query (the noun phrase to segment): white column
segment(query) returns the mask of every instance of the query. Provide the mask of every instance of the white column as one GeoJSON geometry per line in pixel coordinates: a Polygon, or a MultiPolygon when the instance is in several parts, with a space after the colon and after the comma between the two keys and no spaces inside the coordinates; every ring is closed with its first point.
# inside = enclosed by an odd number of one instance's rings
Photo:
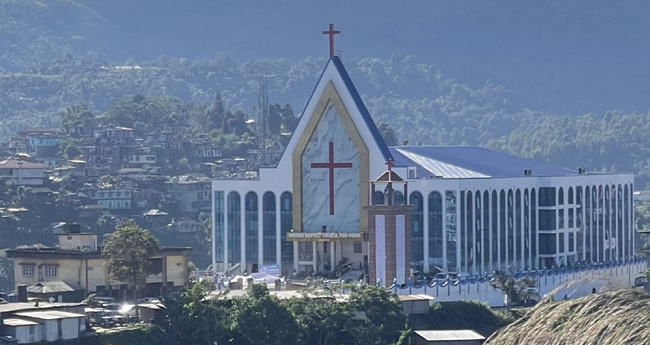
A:
{"type": "Polygon", "coordinates": [[[336,242],[334,241],[329,241],[330,261],[331,269],[333,269],[334,268],[336,264],[335,253],[335,248],[336,242]]]}
{"type": "Polygon", "coordinates": [[[525,203],[525,189],[520,189],[520,203],[519,218],[520,216],[519,229],[520,233],[519,235],[521,239],[520,244],[521,254],[520,252],[521,259],[519,263],[520,267],[519,268],[523,270],[527,266],[527,262],[525,258],[526,257],[525,253],[526,249],[525,242],[526,244],[525,227],[526,229],[525,221],[526,217],[525,208],[526,210],[525,203]]]}
{"type": "Polygon", "coordinates": [[[214,191],[211,187],[210,191],[211,203],[212,207],[211,208],[212,220],[211,243],[212,272],[216,272],[216,219],[215,204],[214,191]]]}
{"type": "Polygon", "coordinates": [[[297,241],[293,241],[293,254],[294,252],[293,266],[295,271],[298,272],[299,268],[299,248],[298,243],[297,241]]]}
{"type": "Polygon", "coordinates": [[[399,255],[399,253],[404,253],[406,249],[406,245],[405,241],[406,237],[405,220],[405,215],[395,215],[396,233],[396,253],[398,253],[395,260],[396,262],[396,276],[398,283],[406,283],[406,279],[407,275],[406,270],[406,259],[404,255],[399,255]]]}
{"type": "Polygon", "coordinates": [[[313,241],[315,242],[311,242],[312,244],[313,262],[312,260],[313,273],[318,272],[318,248],[317,242],[313,241]]]}
{"type": "MultiPolygon", "coordinates": [[[[375,237],[376,241],[375,246],[375,266],[376,278],[380,280],[382,286],[386,286],[390,284],[386,280],[386,264],[385,221],[385,215],[375,215],[375,237]]],[[[402,256],[403,260],[407,260],[405,256],[402,256]]],[[[369,282],[372,284],[375,282],[369,282]]]]}
{"type": "Polygon", "coordinates": [[[456,220],[455,224],[456,228],[456,266],[454,269],[458,274],[462,270],[461,259],[461,237],[463,234],[463,230],[461,226],[462,222],[460,220],[460,216],[461,212],[460,211],[462,203],[460,201],[460,191],[456,189],[456,205],[455,209],[456,215],[456,220]]]}
{"type": "MultiPolygon", "coordinates": [[[[429,243],[429,211],[428,213],[429,202],[428,194],[423,195],[423,247],[423,269],[424,273],[430,273],[429,256],[429,250],[430,252],[429,243]]],[[[398,250],[398,257],[400,252],[398,250]]]]}
{"type": "Polygon", "coordinates": [[[258,200],[257,206],[258,214],[258,267],[264,265],[263,254],[263,237],[264,231],[263,214],[264,206],[263,204],[264,194],[257,196],[258,200]]]}

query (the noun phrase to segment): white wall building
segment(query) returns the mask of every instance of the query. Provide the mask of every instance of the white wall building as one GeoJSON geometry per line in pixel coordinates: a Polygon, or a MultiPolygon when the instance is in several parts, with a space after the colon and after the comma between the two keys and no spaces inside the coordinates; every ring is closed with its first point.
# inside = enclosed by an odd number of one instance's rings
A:
{"type": "MultiPolygon", "coordinates": [[[[633,174],[595,174],[561,168],[476,147],[387,147],[338,57],[331,57],[321,76],[293,135],[276,167],[260,169],[257,180],[212,180],[213,244],[213,262],[219,271],[240,263],[249,269],[268,264],[282,265],[282,271],[323,271],[327,265],[347,260],[358,266],[367,262],[367,249],[362,237],[367,230],[367,216],[364,208],[370,201],[369,182],[386,171],[386,161],[394,161],[393,171],[408,181],[409,196],[396,194],[395,203],[405,202],[417,206],[411,215],[411,267],[418,272],[466,272],[471,275],[500,270],[569,266],[579,262],[605,262],[634,256],[633,174]]],[[[383,204],[384,193],[377,191],[373,197],[383,204]]]]}

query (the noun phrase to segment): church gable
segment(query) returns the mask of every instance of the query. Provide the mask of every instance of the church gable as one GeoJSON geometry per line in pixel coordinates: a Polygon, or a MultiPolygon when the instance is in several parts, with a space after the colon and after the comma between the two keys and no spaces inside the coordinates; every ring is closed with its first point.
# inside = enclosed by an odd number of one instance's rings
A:
{"type": "Polygon", "coordinates": [[[367,184],[369,172],[369,151],[332,82],[329,81],[293,152],[294,222],[294,231],[303,232],[321,232],[324,225],[328,232],[344,233],[358,232],[363,220],[362,214],[367,198],[368,188],[367,184]]]}

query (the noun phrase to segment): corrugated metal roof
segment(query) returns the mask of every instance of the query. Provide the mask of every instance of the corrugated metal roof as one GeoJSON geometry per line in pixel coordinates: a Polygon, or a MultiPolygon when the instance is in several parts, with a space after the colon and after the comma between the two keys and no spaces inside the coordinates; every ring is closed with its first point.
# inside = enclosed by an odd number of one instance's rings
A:
{"type": "Polygon", "coordinates": [[[24,312],[16,313],[17,316],[33,318],[45,320],[51,320],[71,318],[78,318],[85,317],[85,314],[79,314],[61,311],[34,311],[32,312],[24,312]]]}
{"type": "Polygon", "coordinates": [[[20,326],[24,326],[37,325],[40,323],[36,322],[22,319],[10,318],[12,319],[5,319],[2,321],[5,326],[13,326],[11,327],[20,326]]]}
{"type": "Polygon", "coordinates": [[[45,282],[40,282],[28,287],[26,292],[34,293],[43,294],[63,292],[70,292],[83,290],[83,288],[81,287],[69,284],[63,281],[47,281],[45,282]]]}
{"type": "Polygon", "coordinates": [[[568,169],[554,166],[544,163],[478,147],[394,147],[390,150],[397,156],[395,162],[398,167],[417,165],[418,169],[418,176],[427,178],[431,175],[447,178],[470,178],[493,177],[524,177],[524,170],[531,170],[531,176],[544,177],[574,175],[578,172],[568,169]]]}
{"type": "Polygon", "coordinates": [[[464,341],[481,340],[485,340],[486,338],[475,332],[471,330],[427,330],[425,331],[415,331],[416,334],[421,337],[427,341],[464,341]]]}
{"type": "Polygon", "coordinates": [[[425,169],[432,177],[455,178],[484,178],[489,176],[458,166],[450,164],[428,157],[404,150],[398,148],[397,151],[413,162],[425,169]]]}

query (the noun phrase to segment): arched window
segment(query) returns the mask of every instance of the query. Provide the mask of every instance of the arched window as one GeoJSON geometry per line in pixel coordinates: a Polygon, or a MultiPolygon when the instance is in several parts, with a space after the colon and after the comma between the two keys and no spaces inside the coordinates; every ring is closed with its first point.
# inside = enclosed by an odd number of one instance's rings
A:
{"type": "Polygon", "coordinates": [[[491,272],[491,269],[489,265],[490,261],[490,257],[491,249],[490,251],[491,235],[492,231],[490,225],[490,195],[488,191],[483,191],[483,228],[482,226],[483,245],[482,253],[483,259],[483,263],[482,272],[477,272],[480,273],[491,272]]]}
{"type": "Polygon", "coordinates": [[[394,205],[404,205],[404,196],[402,192],[398,191],[394,191],[394,205]]]}
{"type": "Polygon", "coordinates": [[[631,236],[633,233],[630,227],[630,215],[631,217],[630,208],[630,194],[627,188],[627,182],[623,188],[623,223],[625,224],[623,228],[625,231],[625,257],[627,258],[632,257],[633,253],[632,252],[632,240],[631,236]]]}
{"type": "Polygon", "coordinates": [[[281,193],[280,202],[280,217],[282,245],[281,249],[281,253],[282,257],[281,260],[283,264],[293,264],[293,241],[286,241],[286,234],[293,229],[293,220],[292,197],[292,193],[288,192],[281,193]]]}
{"type": "Polygon", "coordinates": [[[528,268],[531,266],[530,259],[530,217],[529,190],[524,188],[524,212],[523,225],[524,229],[523,238],[524,245],[523,246],[523,263],[522,268],[528,268]]]}
{"type": "Polygon", "coordinates": [[[499,230],[500,252],[500,265],[501,269],[505,269],[507,267],[506,256],[506,244],[507,236],[506,229],[507,219],[506,217],[507,213],[506,198],[506,194],[504,190],[501,190],[500,193],[499,216],[499,230]]]}
{"type": "Polygon", "coordinates": [[[235,192],[229,192],[227,204],[228,212],[228,227],[228,261],[232,266],[232,264],[241,262],[241,201],[239,193],[235,192]]]}
{"type": "Polygon", "coordinates": [[[569,187],[568,192],[568,204],[573,204],[574,202],[573,188],[571,187],[569,187]]]}
{"type": "Polygon", "coordinates": [[[516,266],[521,269],[525,268],[522,262],[522,256],[523,251],[522,244],[522,205],[521,192],[518,188],[515,193],[515,225],[514,229],[515,233],[514,240],[515,238],[516,260],[516,266]]]}
{"type": "Polygon", "coordinates": [[[514,197],[512,188],[508,192],[508,199],[507,220],[508,224],[507,233],[507,251],[508,265],[514,264],[515,259],[515,248],[514,225],[514,205],[513,201],[514,197]]]}
{"type": "Polygon", "coordinates": [[[466,270],[469,274],[473,274],[473,267],[475,254],[474,253],[475,244],[475,240],[473,228],[473,205],[472,192],[468,190],[467,194],[466,205],[466,217],[467,232],[466,234],[467,238],[465,242],[466,248],[466,270]]]}
{"type": "Polygon", "coordinates": [[[537,203],[536,190],[532,187],[531,192],[530,199],[530,205],[531,211],[530,215],[531,247],[531,260],[533,268],[540,267],[540,266],[537,260],[537,245],[538,241],[537,234],[537,203]]]}
{"type": "MultiPolygon", "coordinates": [[[[411,216],[411,267],[422,274],[424,262],[424,249],[423,226],[423,198],[421,192],[412,192],[409,197],[409,204],[415,206],[415,210],[412,211],[411,216]]],[[[398,201],[397,194],[396,195],[396,202],[398,201]]]]}
{"type": "Polygon", "coordinates": [[[214,257],[215,262],[220,263],[224,263],[224,233],[225,211],[224,207],[225,203],[223,191],[215,191],[214,193],[213,210],[214,208],[213,227],[214,237],[215,245],[214,243],[215,250],[214,257]]]}
{"type": "Polygon", "coordinates": [[[442,267],[444,266],[442,249],[443,243],[443,225],[442,210],[443,206],[441,194],[434,191],[429,194],[428,199],[428,213],[429,248],[429,258],[432,263],[437,266],[442,267]]]}
{"type": "Polygon", "coordinates": [[[611,211],[610,206],[610,192],[609,185],[605,185],[605,193],[604,210],[603,208],[604,216],[604,226],[603,230],[604,236],[602,244],[604,249],[604,258],[607,262],[612,259],[612,236],[610,220],[610,215],[611,211]]]}
{"type": "Polygon", "coordinates": [[[275,194],[272,192],[266,192],[263,197],[263,264],[272,264],[276,263],[276,205],[275,194]]]}
{"type": "Polygon", "coordinates": [[[246,194],[245,201],[245,217],[246,227],[245,231],[246,237],[246,241],[245,245],[246,253],[245,258],[247,263],[258,263],[258,198],[256,192],[250,192],[246,194]]]}
{"type": "Polygon", "coordinates": [[[597,212],[593,215],[596,217],[598,226],[597,236],[596,240],[597,240],[596,248],[598,249],[597,261],[600,262],[604,260],[605,256],[605,250],[604,246],[605,242],[604,221],[603,206],[604,208],[604,189],[602,184],[598,188],[598,197],[597,212]]]}
{"type": "Polygon", "coordinates": [[[453,272],[453,271],[458,272],[457,263],[457,249],[456,245],[457,241],[457,224],[456,213],[457,209],[456,202],[456,191],[446,191],[445,208],[446,216],[445,221],[446,227],[445,231],[446,235],[446,260],[448,271],[453,272]]]}
{"type": "Polygon", "coordinates": [[[499,235],[499,226],[498,219],[499,215],[498,210],[498,195],[496,190],[493,190],[491,197],[491,227],[490,231],[492,244],[490,252],[492,253],[492,270],[496,270],[499,266],[499,253],[498,249],[499,235]]]}
{"type": "Polygon", "coordinates": [[[558,203],[559,205],[563,205],[564,203],[564,191],[562,187],[560,187],[558,193],[558,203]]]}
{"type": "Polygon", "coordinates": [[[621,185],[619,184],[617,188],[616,198],[617,202],[617,207],[616,218],[618,233],[617,238],[618,236],[618,245],[617,250],[619,258],[624,258],[625,256],[624,250],[625,246],[624,238],[625,230],[623,226],[623,190],[621,185]]]}
{"type": "Polygon", "coordinates": [[[591,225],[593,224],[592,215],[591,204],[592,206],[591,188],[588,186],[586,186],[584,199],[585,205],[585,216],[583,219],[585,247],[584,249],[585,253],[585,261],[593,261],[592,254],[592,242],[591,225]]]}

